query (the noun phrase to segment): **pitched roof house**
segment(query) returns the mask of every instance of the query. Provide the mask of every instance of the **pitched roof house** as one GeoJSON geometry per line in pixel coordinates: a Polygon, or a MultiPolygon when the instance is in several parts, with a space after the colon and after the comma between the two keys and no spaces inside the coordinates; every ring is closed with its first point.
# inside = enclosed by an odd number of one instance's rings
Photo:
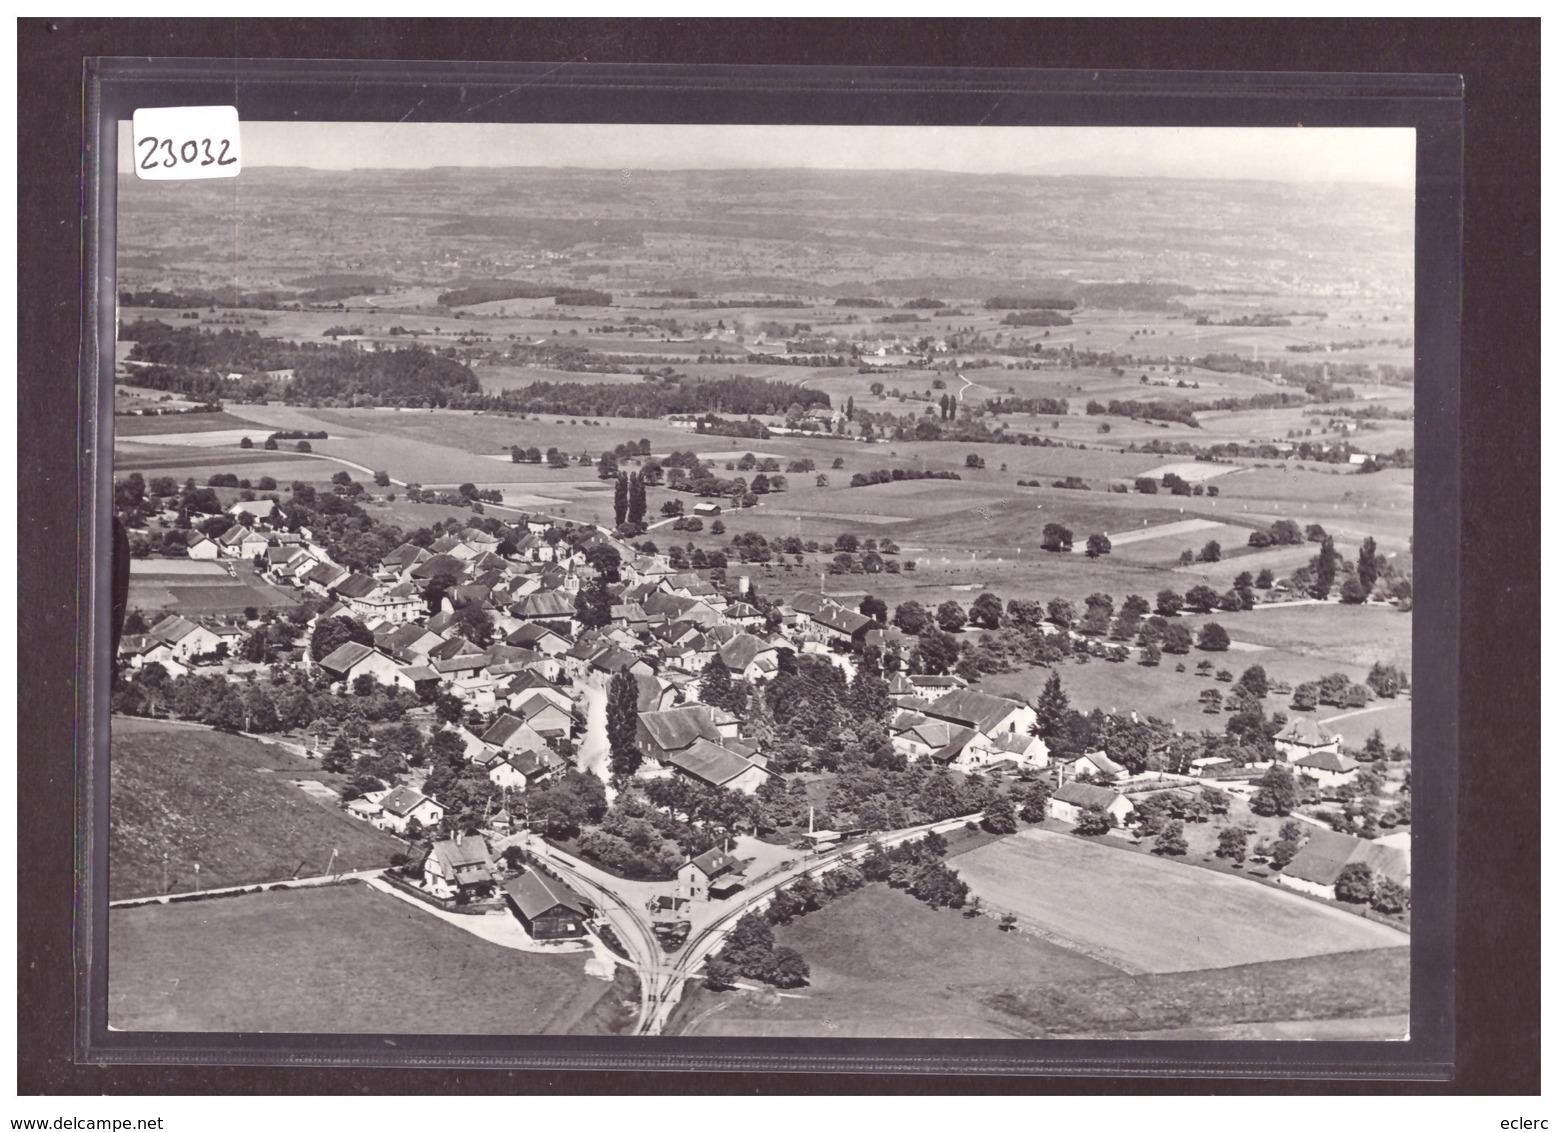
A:
{"type": "Polygon", "coordinates": [[[469,890],[491,885],[495,880],[490,846],[484,837],[476,835],[458,835],[452,839],[434,842],[423,864],[423,886],[435,896],[446,899],[457,895],[462,889],[469,890]]]}
{"type": "Polygon", "coordinates": [[[1402,849],[1322,828],[1309,829],[1307,841],[1285,868],[1274,876],[1279,884],[1329,899],[1336,899],[1335,884],[1343,869],[1349,864],[1360,863],[1369,867],[1376,877],[1384,876],[1405,886],[1411,885],[1410,855],[1402,849]]]}

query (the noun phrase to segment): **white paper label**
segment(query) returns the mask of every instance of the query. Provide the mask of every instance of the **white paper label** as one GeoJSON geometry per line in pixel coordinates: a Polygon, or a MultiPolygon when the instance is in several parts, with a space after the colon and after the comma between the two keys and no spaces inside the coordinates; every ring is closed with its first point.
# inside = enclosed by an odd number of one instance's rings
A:
{"type": "Polygon", "coordinates": [[[236,177],[241,169],[239,115],[233,106],[199,106],[137,109],[133,114],[134,164],[136,175],[143,179],[175,180],[236,177]]]}

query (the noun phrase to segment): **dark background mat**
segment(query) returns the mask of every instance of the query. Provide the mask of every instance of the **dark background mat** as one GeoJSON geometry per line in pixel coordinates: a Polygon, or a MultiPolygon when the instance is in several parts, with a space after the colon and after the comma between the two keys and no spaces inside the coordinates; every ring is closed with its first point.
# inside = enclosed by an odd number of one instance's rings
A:
{"type": "Polygon", "coordinates": [[[19,569],[18,1090],[19,1094],[468,1093],[1164,1093],[1536,1093],[1539,1089],[1539,462],[1539,23],[1535,21],[683,21],[552,21],[28,20],[19,21],[19,569]],[[1448,1084],[828,1075],[84,1066],[73,1061],[74,720],[76,667],[77,348],[80,328],[82,60],[93,55],[537,61],[1458,73],[1466,77],[1466,265],[1464,274],[1461,787],[1458,859],[1457,1074],[1448,1084]]]}

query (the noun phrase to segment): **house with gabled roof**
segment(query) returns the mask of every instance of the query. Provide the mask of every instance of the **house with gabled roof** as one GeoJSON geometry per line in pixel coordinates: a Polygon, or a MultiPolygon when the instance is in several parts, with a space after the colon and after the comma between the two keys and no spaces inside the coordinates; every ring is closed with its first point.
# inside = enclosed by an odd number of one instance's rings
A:
{"type": "Polygon", "coordinates": [[[331,596],[333,589],[350,576],[350,572],[343,567],[330,563],[320,562],[300,576],[303,588],[320,596],[331,596]]]}
{"type": "Polygon", "coordinates": [[[567,625],[571,634],[575,615],[574,602],[572,596],[556,591],[541,590],[520,598],[509,607],[509,615],[519,622],[549,621],[567,625]]]}
{"type": "Polygon", "coordinates": [[[1112,759],[1102,750],[1094,750],[1060,761],[1061,773],[1064,777],[1071,778],[1086,773],[1099,782],[1120,782],[1130,775],[1126,767],[1112,759]]]}
{"type": "Polygon", "coordinates": [[[1350,864],[1365,864],[1376,877],[1384,877],[1410,888],[1411,872],[1409,854],[1397,847],[1318,827],[1308,829],[1307,840],[1288,864],[1274,875],[1278,884],[1327,899],[1336,899],[1335,885],[1343,869],[1350,864]]]}
{"type": "Polygon", "coordinates": [[[446,899],[454,898],[463,893],[469,896],[482,895],[491,889],[496,879],[490,845],[483,836],[457,834],[454,838],[434,842],[422,864],[423,877],[422,886],[435,897],[446,899]]]}
{"type": "Polygon", "coordinates": [[[480,735],[482,744],[505,751],[515,751],[525,749],[540,749],[546,747],[546,739],[522,718],[505,712],[499,715],[480,735]]]}
{"type": "Polygon", "coordinates": [[[375,642],[379,648],[404,662],[411,660],[427,661],[431,649],[445,642],[443,638],[420,624],[410,623],[397,626],[391,626],[375,633],[375,642]]]}
{"type": "Polygon", "coordinates": [[[412,566],[409,573],[411,579],[422,581],[431,581],[441,575],[447,574],[458,581],[466,576],[466,560],[446,553],[433,553],[430,557],[412,566]]]}
{"type": "Polygon", "coordinates": [[[333,680],[349,686],[364,674],[369,675],[381,685],[402,687],[408,690],[415,690],[415,680],[406,675],[406,667],[376,648],[353,641],[348,641],[339,646],[318,662],[319,667],[333,680]]]}
{"type": "Polygon", "coordinates": [[[702,900],[727,897],[746,884],[745,863],[719,848],[714,848],[688,860],[678,869],[678,890],[689,899],[702,900]]]}
{"type": "Polygon", "coordinates": [[[397,786],[388,793],[379,801],[380,811],[373,823],[398,834],[405,834],[413,821],[423,830],[436,826],[444,818],[444,808],[435,800],[408,786],[397,786]]]}
{"type": "Polygon", "coordinates": [[[533,533],[526,533],[516,544],[516,555],[527,561],[539,563],[548,563],[554,561],[556,556],[554,545],[533,533]]]}
{"type": "Polygon", "coordinates": [[[150,664],[160,664],[171,678],[189,673],[189,668],[176,657],[170,645],[149,634],[132,634],[121,637],[119,655],[129,663],[132,668],[140,668],[150,664]]]}
{"type": "Polygon", "coordinates": [[[1086,810],[1096,808],[1105,814],[1114,826],[1122,826],[1135,808],[1129,797],[1109,787],[1071,781],[1059,787],[1050,797],[1049,806],[1050,815],[1060,820],[1075,824],[1086,810]]]}
{"type": "Polygon", "coordinates": [[[1339,753],[1341,741],[1339,736],[1330,732],[1312,718],[1300,715],[1293,718],[1273,739],[1273,743],[1280,757],[1293,762],[1321,752],[1339,753]]]}
{"type": "Polygon", "coordinates": [[[272,524],[281,518],[281,509],[274,499],[264,498],[265,499],[241,500],[233,503],[226,512],[239,522],[272,524]]]}
{"type": "Polygon", "coordinates": [[[410,542],[405,542],[384,556],[380,561],[381,568],[397,575],[406,575],[414,567],[432,557],[431,552],[410,542]]]}
{"type": "Polygon", "coordinates": [[[850,650],[859,648],[863,643],[865,633],[876,624],[874,620],[857,612],[830,603],[817,611],[811,618],[810,635],[830,645],[837,650],[850,650]]]}
{"type": "Polygon", "coordinates": [[[488,763],[486,768],[489,779],[500,788],[517,790],[522,792],[539,783],[545,781],[566,769],[567,762],[554,752],[545,748],[501,752],[497,758],[488,763]]]}
{"type": "MultiPolygon", "coordinates": [[[[964,724],[991,738],[1003,733],[1028,733],[1037,721],[1036,710],[1022,702],[964,687],[939,694],[924,711],[928,715],[964,724]]],[[[921,687],[916,680],[917,691],[921,687]]]]}
{"type": "Polygon", "coordinates": [[[688,749],[696,740],[701,739],[718,744],[723,738],[710,706],[701,704],[687,704],[659,711],[639,713],[636,740],[640,749],[646,757],[666,764],[672,755],[688,749]]]}
{"type": "Polygon", "coordinates": [[[733,674],[745,680],[752,681],[769,676],[777,669],[778,648],[775,644],[749,633],[737,633],[717,649],[718,654],[733,674]],[[765,665],[763,659],[771,663],[765,665]]]}
{"type": "Polygon", "coordinates": [[[529,727],[546,739],[555,742],[572,736],[574,728],[572,708],[565,709],[543,694],[536,692],[518,706],[517,713],[529,727]]]}
{"type": "Polygon", "coordinates": [[[661,680],[658,675],[637,673],[634,676],[637,688],[637,699],[636,710],[640,712],[653,712],[663,710],[675,704],[675,690],[671,685],[661,680]]]}
{"type": "Polygon", "coordinates": [[[1339,750],[1320,749],[1291,761],[1291,765],[1295,773],[1302,777],[1310,779],[1323,789],[1333,788],[1355,781],[1359,766],[1357,761],[1339,750]]]}
{"type": "Polygon", "coordinates": [[[460,538],[452,535],[446,535],[434,541],[428,548],[434,556],[447,555],[458,559],[464,562],[475,558],[480,551],[460,538]]]}
{"type": "Polygon", "coordinates": [[[550,656],[557,656],[567,652],[574,645],[572,639],[549,626],[538,622],[527,622],[507,635],[505,643],[512,646],[534,650],[550,656]]]}
{"type": "Polygon", "coordinates": [[[197,657],[214,653],[223,639],[206,626],[176,614],[169,614],[151,627],[148,635],[167,646],[172,659],[186,663],[197,657]]]}
{"type": "Polygon", "coordinates": [[[700,737],[684,748],[669,755],[664,762],[677,774],[707,787],[728,789],[747,794],[753,794],[768,776],[767,769],[755,761],[720,744],[700,737]]]}
{"type": "Polygon", "coordinates": [[[188,557],[195,560],[211,561],[221,557],[221,549],[217,543],[203,535],[198,534],[193,536],[187,546],[186,552],[188,557]]]}

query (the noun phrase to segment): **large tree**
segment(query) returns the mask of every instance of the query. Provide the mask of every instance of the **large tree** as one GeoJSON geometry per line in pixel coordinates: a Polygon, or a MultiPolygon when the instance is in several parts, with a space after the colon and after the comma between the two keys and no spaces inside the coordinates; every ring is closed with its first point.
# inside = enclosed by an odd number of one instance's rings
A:
{"type": "Polygon", "coordinates": [[[1208,622],[1202,628],[1197,640],[1197,646],[1206,651],[1226,651],[1230,645],[1230,639],[1225,629],[1216,622],[1208,622]]]}
{"type": "Polygon", "coordinates": [[[1259,788],[1251,800],[1250,807],[1254,813],[1264,816],[1285,816],[1291,813],[1299,801],[1298,787],[1290,769],[1280,764],[1271,767],[1258,782],[1259,788]]]}
{"type": "Polygon", "coordinates": [[[627,473],[619,472],[616,477],[614,497],[614,506],[615,526],[620,527],[627,521],[629,506],[629,483],[627,473]]]}
{"type": "Polygon", "coordinates": [[[628,777],[635,773],[642,761],[642,756],[636,741],[638,717],[637,708],[637,684],[631,673],[621,670],[610,679],[607,696],[607,737],[610,750],[611,771],[615,776],[628,777]]]}
{"type": "Polygon", "coordinates": [[[727,709],[735,688],[731,671],[717,650],[704,669],[702,678],[699,685],[699,695],[703,703],[727,709]]]}
{"type": "Polygon", "coordinates": [[[604,577],[597,577],[588,584],[580,588],[575,597],[574,605],[576,618],[584,629],[600,628],[610,623],[612,599],[604,577]]]}
{"type": "Polygon", "coordinates": [[[1156,597],[1156,613],[1161,616],[1170,617],[1177,615],[1183,605],[1183,597],[1170,587],[1159,591],[1156,597]]]}
{"type": "Polygon", "coordinates": [[[1356,577],[1366,597],[1371,591],[1380,574],[1380,562],[1375,541],[1372,537],[1367,537],[1361,544],[1358,555],[1356,577]]]}
{"type": "Polygon", "coordinates": [[[627,514],[627,520],[630,525],[637,525],[642,524],[647,508],[647,502],[645,482],[642,473],[635,472],[630,478],[627,514]]]}
{"type": "Polygon", "coordinates": [[[956,601],[949,600],[940,604],[936,611],[936,620],[939,627],[943,632],[952,633],[960,632],[966,626],[966,616],[963,609],[956,601]]]}
{"type": "Polygon", "coordinates": [[[1315,564],[1314,581],[1310,590],[1311,596],[1323,600],[1328,597],[1335,582],[1339,557],[1335,549],[1334,540],[1331,536],[1325,535],[1321,544],[1321,548],[1315,564]]]}
{"type": "Polygon", "coordinates": [[[919,635],[932,625],[931,617],[918,601],[910,600],[902,603],[896,607],[893,617],[893,624],[907,634],[919,635]]]}
{"type": "Polygon", "coordinates": [[[993,593],[983,592],[973,602],[969,611],[969,619],[981,628],[993,630],[1000,627],[1003,614],[1003,607],[1001,599],[993,593]]]}
{"type": "Polygon", "coordinates": [[[1062,686],[1059,672],[1051,672],[1042,689],[1035,706],[1037,718],[1034,728],[1035,733],[1049,740],[1059,734],[1071,710],[1069,697],[1062,686]]]}

